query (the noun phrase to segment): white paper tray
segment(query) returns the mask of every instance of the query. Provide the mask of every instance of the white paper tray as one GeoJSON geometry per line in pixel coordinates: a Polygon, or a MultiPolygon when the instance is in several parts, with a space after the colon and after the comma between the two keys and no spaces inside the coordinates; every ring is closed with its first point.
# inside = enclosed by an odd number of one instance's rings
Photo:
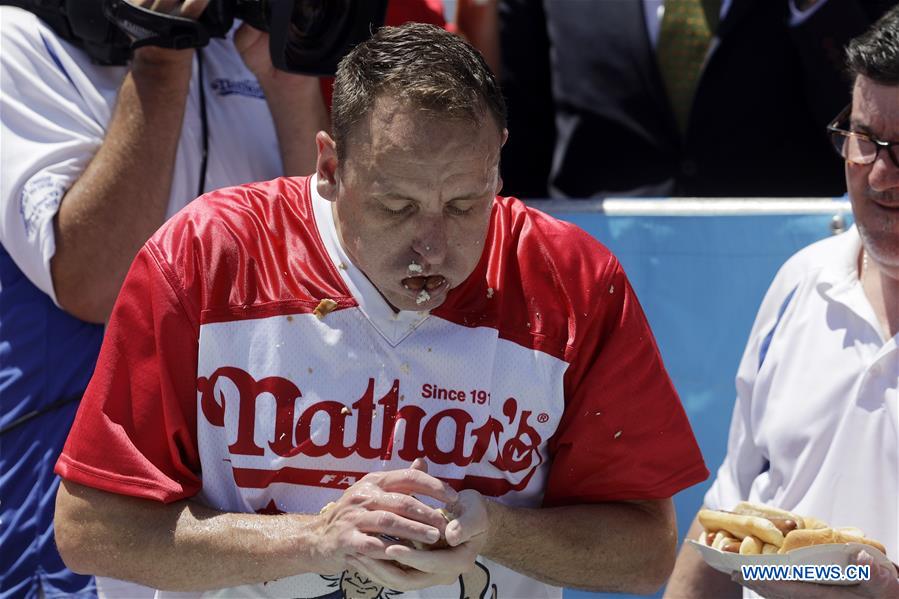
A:
{"type": "MultiPolygon", "coordinates": [[[[715,570],[728,574],[736,573],[744,565],[837,565],[844,569],[852,563],[851,557],[861,549],[870,554],[878,564],[892,570],[894,567],[889,559],[877,549],[868,545],[857,543],[815,545],[794,550],[784,554],[752,555],[744,555],[719,550],[690,539],[688,541],[700,554],[706,563],[715,570]]],[[[850,585],[855,581],[822,581],[816,581],[821,584],[850,585]]]]}

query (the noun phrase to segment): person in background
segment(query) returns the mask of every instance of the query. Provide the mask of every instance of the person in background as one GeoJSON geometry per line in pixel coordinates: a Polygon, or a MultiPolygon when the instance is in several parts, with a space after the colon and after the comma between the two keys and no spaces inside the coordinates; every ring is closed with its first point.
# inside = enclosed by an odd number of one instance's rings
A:
{"type": "MultiPolygon", "coordinates": [[[[94,578],[74,574],[64,567],[53,541],[53,501],[59,480],[52,470],[96,361],[105,323],[134,254],[156,229],[199,193],[232,184],[310,172],[315,164],[314,134],[330,122],[317,78],[274,70],[269,57],[268,35],[244,25],[198,50],[137,49],[127,67],[94,65],[86,52],[61,38],[34,15],[9,6],[0,7],[0,132],[2,136],[3,173],[0,183],[0,398],[0,522],[0,597],[94,596],[94,578]]],[[[415,19],[445,25],[440,0],[390,1],[385,19],[396,24],[415,19]]],[[[208,0],[141,4],[195,19],[206,8],[208,0]]],[[[109,594],[136,596],[140,588],[119,589],[113,581],[100,581],[109,594]]]]}
{"type": "Polygon", "coordinates": [[[509,104],[511,137],[503,151],[503,175],[507,192],[524,197],[582,198],[616,196],[838,196],[846,191],[822,128],[849,98],[840,69],[840,47],[874,21],[892,2],[888,0],[627,0],[612,2],[576,2],[545,0],[500,0],[501,73],[509,104]]]}
{"type": "Polygon", "coordinates": [[[562,586],[650,593],[666,578],[673,563],[676,532],[671,495],[708,476],[701,455],[633,290],[615,256],[585,232],[498,194],[500,149],[506,135],[503,95],[483,58],[463,39],[431,25],[384,27],[341,60],[334,86],[332,133],[318,132],[316,174],[227,188],[198,199],[165,224],[140,250],[115,305],[98,364],[56,469],[64,480],[57,495],[56,540],[72,569],[134,580],[168,593],[186,591],[205,596],[318,597],[354,596],[353,587],[381,597],[562,597],[562,586]]]}
{"type": "MultiPolygon", "coordinates": [[[[845,178],[856,224],[847,232],[807,247],[788,260],[777,274],[760,308],[736,378],[737,393],[728,442],[728,453],[704,502],[708,508],[728,510],[744,499],[819,518],[834,527],[856,527],[885,546],[890,560],[899,561],[899,412],[897,386],[899,379],[899,7],[895,7],[847,48],[847,62],[853,80],[851,104],[830,124],[831,140],[845,163],[845,178]]],[[[851,586],[830,587],[806,582],[735,580],[708,567],[691,546],[682,548],[665,597],[683,598],[739,596],[741,583],[747,596],[804,598],[898,597],[899,585],[895,568],[879,566],[864,551],[854,556],[858,563],[872,565],[870,580],[851,586]]],[[[687,537],[695,540],[702,529],[695,519],[687,537]]]]}

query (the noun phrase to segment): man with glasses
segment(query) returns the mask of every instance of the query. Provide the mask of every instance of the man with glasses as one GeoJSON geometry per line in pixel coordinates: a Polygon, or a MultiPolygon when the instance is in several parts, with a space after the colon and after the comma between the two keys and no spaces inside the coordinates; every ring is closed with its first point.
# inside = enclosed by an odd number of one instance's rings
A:
{"type": "MultiPolygon", "coordinates": [[[[781,269],[763,300],[737,375],[737,399],[731,425],[727,455],[704,502],[708,508],[729,510],[742,500],[771,505],[824,520],[834,527],[854,526],[883,543],[892,562],[899,561],[899,449],[897,391],[899,376],[899,37],[899,10],[897,6],[847,47],[847,62],[854,81],[851,105],[829,126],[834,146],[845,161],[845,174],[856,225],[844,234],[810,245],[791,258],[781,269]]],[[[810,582],[782,581],[751,582],[717,572],[705,564],[693,548],[682,548],[665,597],[739,597],[741,583],[744,596],[785,597],[899,597],[896,570],[876,565],[868,552],[856,552],[850,559],[871,566],[870,580],[850,586],[826,586],[810,582]]],[[[697,539],[702,529],[695,519],[687,537],[697,539]]]]}

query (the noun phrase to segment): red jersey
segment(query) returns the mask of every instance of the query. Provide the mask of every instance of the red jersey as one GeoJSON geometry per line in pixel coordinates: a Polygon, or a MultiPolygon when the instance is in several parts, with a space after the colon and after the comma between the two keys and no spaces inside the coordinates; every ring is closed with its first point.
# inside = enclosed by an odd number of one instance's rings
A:
{"type": "MultiPolygon", "coordinates": [[[[614,255],[584,232],[507,197],[495,199],[485,249],[475,271],[432,312],[395,312],[340,248],[329,202],[318,196],[312,178],[284,178],[215,191],[197,200],[163,226],[138,254],[117,301],[96,370],[56,470],[66,479],[103,490],[166,502],[192,497],[225,512],[315,512],[368,472],[402,468],[419,456],[428,462],[429,472],[458,488],[473,488],[503,503],[532,507],[667,497],[709,475],[636,297],[614,255]]],[[[554,589],[481,559],[500,595],[554,596],[554,589]]],[[[252,592],[322,597],[330,579],[309,574],[254,588],[252,592]]]]}

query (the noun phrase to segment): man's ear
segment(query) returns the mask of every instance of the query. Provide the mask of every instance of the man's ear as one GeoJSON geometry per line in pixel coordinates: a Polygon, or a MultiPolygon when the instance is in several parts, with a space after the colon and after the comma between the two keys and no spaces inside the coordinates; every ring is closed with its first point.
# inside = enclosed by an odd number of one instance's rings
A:
{"type": "Polygon", "coordinates": [[[317,184],[317,192],[324,198],[330,201],[336,200],[337,194],[337,175],[338,161],[336,147],[336,143],[326,131],[319,131],[315,137],[318,151],[316,164],[317,184]]]}
{"type": "MultiPolygon", "coordinates": [[[[503,185],[503,179],[498,174],[497,181],[497,185],[495,191],[495,195],[500,195],[503,185]]],[[[504,146],[508,139],[509,134],[508,129],[504,128],[502,132],[502,137],[500,147],[501,148],[504,146]]]]}

